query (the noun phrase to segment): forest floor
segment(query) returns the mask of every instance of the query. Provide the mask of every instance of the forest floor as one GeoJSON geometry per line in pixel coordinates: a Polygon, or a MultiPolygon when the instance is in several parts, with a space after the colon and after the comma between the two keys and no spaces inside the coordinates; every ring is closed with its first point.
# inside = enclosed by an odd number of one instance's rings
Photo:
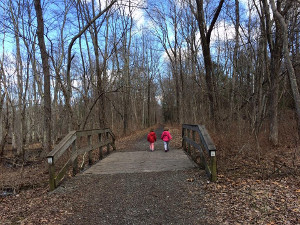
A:
{"type": "MultiPolygon", "coordinates": [[[[218,180],[214,183],[207,181],[202,170],[192,170],[183,175],[178,176],[184,179],[189,195],[196,199],[199,205],[199,212],[205,214],[205,224],[300,224],[300,151],[292,135],[294,131],[286,128],[281,132],[280,145],[275,148],[270,146],[267,142],[263,131],[258,140],[259,146],[251,134],[247,134],[241,130],[237,132],[230,132],[230,126],[224,126],[220,133],[209,130],[217,148],[218,166],[218,180]],[[200,209],[206,209],[203,213],[200,209]]],[[[46,161],[34,158],[22,166],[17,164],[13,164],[8,160],[2,160],[0,167],[0,224],[65,224],[66,218],[70,218],[77,209],[71,205],[76,202],[76,196],[70,197],[67,193],[59,194],[48,191],[48,170],[46,161]]],[[[124,151],[130,144],[144,137],[148,131],[147,129],[119,139],[117,145],[118,151],[124,151]]],[[[181,131],[179,126],[170,126],[170,131],[173,136],[171,147],[177,148],[181,147],[181,131]]],[[[188,207],[196,207],[194,201],[185,202],[182,213],[188,213],[188,207]]]]}

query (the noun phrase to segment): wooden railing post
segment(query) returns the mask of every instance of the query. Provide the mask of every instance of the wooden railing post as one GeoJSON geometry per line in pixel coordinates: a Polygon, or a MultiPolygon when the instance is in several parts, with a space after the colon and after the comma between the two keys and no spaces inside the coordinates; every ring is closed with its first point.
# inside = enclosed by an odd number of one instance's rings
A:
{"type": "MultiPolygon", "coordinates": [[[[111,153],[110,152],[110,144],[107,144],[107,154],[111,153]]],[[[106,132],[106,140],[110,139],[109,138],[109,134],[110,133],[106,132]]]]}
{"type": "MultiPolygon", "coordinates": [[[[88,154],[89,161],[89,165],[92,165],[93,163],[92,155],[92,151],[89,151],[88,154]]],[[[91,135],[88,135],[87,138],[89,148],[91,145],[91,135]]]]}
{"type": "Polygon", "coordinates": [[[182,128],[182,146],[185,151],[186,151],[186,142],[184,138],[185,137],[186,129],[184,128],[182,128]]]}
{"type": "Polygon", "coordinates": [[[50,191],[52,191],[56,188],[55,181],[55,169],[54,162],[52,157],[48,157],[47,160],[48,160],[49,168],[49,181],[50,191]]]}
{"type": "Polygon", "coordinates": [[[76,156],[73,162],[73,176],[75,176],[78,172],[78,158],[77,151],[76,140],[74,140],[72,144],[72,154],[76,155],[76,156]]]}
{"type": "MultiPolygon", "coordinates": [[[[100,160],[103,159],[103,147],[101,147],[103,146],[99,147],[99,158],[100,160]]],[[[98,135],[98,140],[100,144],[102,141],[102,135],[100,132],[98,135]]]]}
{"type": "Polygon", "coordinates": [[[49,170],[50,178],[49,182],[50,180],[50,191],[54,190],[56,188],[55,179],[55,167],[54,165],[50,165],[49,170]]]}
{"type": "Polygon", "coordinates": [[[112,143],[113,151],[116,151],[115,141],[115,137],[111,134],[112,139],[112,143]]]}
{"type": "MultiPolygon", "coordinates": [[[[192,131],[192,139],[195,143],[195,133],[196,133],[193,129],[192,131]]],[[[195,147],[192,148],[195,150],[195,147]]]]}
{"type": "MultiPolygon", "coordinates": [[[[188,143],[188,149],[187,151],[190,155],[191,151],[191,145],[192,144],[188,143]]],[[[190,137],[190,129],[187,129],[187,135],[189,139],[190,137]]]]}
{"type": "Polygon", "coordinates": [[[211,175],[212,173],[211,177],[211,181],[215,182],[217,179],[217,172],[216,157],[216,151],[214,150],[212,151],[210,151],[210,163],[211,175]]]}

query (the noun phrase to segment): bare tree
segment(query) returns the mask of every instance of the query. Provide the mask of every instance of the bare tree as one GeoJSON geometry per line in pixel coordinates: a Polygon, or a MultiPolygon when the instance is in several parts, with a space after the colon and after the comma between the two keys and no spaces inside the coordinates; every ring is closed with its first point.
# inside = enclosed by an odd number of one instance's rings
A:
{"type": "Polygon", "coordinates": [[[235,88],[237,77],[237,56],[239,48],[239,33],[240,21],[240,17],[239,0],[235,0],[235,17],[236,15],[235,24],[235,44],[233,56],[233,63],[232,82],[232,86],[230,104],[230,108],[231,118],[233,117],[233,113],[235,96],[235,88]]]}
{"type": "MultiPolygon", "coordinates": [[[[7,92],[6,83],[6,76],[4,68],[4,44],[5,38],[3,38],[3,45],[2,49],[3,53],[0,60],[0,157],[2,157],[6,140],[8,133],[9,126],[8,119],[8,115],[6,115],[6,119],[5,120],[5,115],[3,111],[5,104],[5,100],[7,92]]],[[[7,112],[8,111],[8,107],[6,107],[7,112]]]]}
{"type": "Polygon", "coordinates": [[[183,87],[184,83],[183,73],[181,59],[182,55],[181,48],[182,42],[180,34],[179,29],[182,13],[176,2],[169,0],[168,3],[169,7],[169,11],[166,10],[163,5],[158,6],[154,7],[153,11],[147,13],[151,19],[156,25],[156,27],[153,31],[155,35],[158,39],[164,50],[169,60],[172,71],[172,75],[174,79],[175,93],[176,98],[175,119],[176,122],[181,123],[182,121],[182,98],[185,94],[185,91],[183,87]]]}
{"type": "Polygon", "coordinates": [[[213,18],[209,27],[207,31],[205,16],[203,8],[204,4],[203,5],[203,0],[196,0],[196,10],[195,12],[194,7],[190,1],[190,5],[191,9],[197,20],[200,33],[202,49],[204,60],[206,75],[206,82],[208,90],[208,95],[210,103],[210,110],[213,120],[215,120],[215,112],[217,108],[216,105],[216,99],[215,80],[214,76],[212,58],[211,60],[210,45],[211,35],[212,31],[221,11],[224,1],[225,0],[220,0],[219,4],[215,11],[213,18]]]}
{"type": "MultiPolygon", "coordinates": [[[[80,30],[78,34],[73,37],[68,47],[68,51],[67,70],[67,91],[65,97],[69,115],[69,123],[73,122],[73,113],[70,101],[71,101],[72,90],[71,83],[71,77],[70,72],[71,68],[72,56],[72,48],[75,42],[81,35],[85,33],[85,32],[90,26],[94,24],[97,19],[99,18],[111,8],[117,1],[118,0],[114,0],[112,1],[111,1],[109,5],[108,5],[96,15],[94,15],[92,19],[88,21],[86,25],[80,30]]],[[[96,56],[97,54],[98,48],[98,44],[96,43],[95,44],[96,56]]],[[[96,64],[96,69],[98,68],[99,70],[99,65],[96,64]]],[[[100,69],[97,74],[100,75],[100,69]]],[[[98,83],[99,85],[102,83],[98,83]]],[[[98,81],[101,82],[101,80],[98,81]]]]}
{"type": "MultiPolygon", "coordinates": [[[[269,107],[270,117],[270,128],[269,139],[273,145],[278,145],[278,118],[279,84],[279,76],[281,64],[282,54],[282,40],[281,36],[282,28],[278,20],[276,19],[274,20],[275,24],[275,35],[272,35],[272,22],[269,7],[270,9],[269,3],[265,0],[261,0],[263,5],[263,11],[265,23],[264,22],[266,31],[264,32],[266,35],[271,55],[270,66],[266,71],[270,71],[269,75],[270,79],[270,90],[269,94],[270,104],[269,102],[270,108],[269,107]]],[[[277,9],[281,9],[281,1],[278,1],[277,9]]]]}
{"type": "Polygon", "coordinates": [[[43,68],[44,80],[44,127],[45,131],[44,148],[44,154],[48,153],[47,152],[51,151],[51,102],[50,81],[50,72],[48,59],[49,59],[45,43],[44,36],[44,28],[43,13],[40,0],[34,0],[34,4],[37,18],[37,30],[38,42],[41,54],[43,68]]]}
{"type": "MultiPolygon", "coordinates": [[[[271,7],[275,18],[277,19],[280,24],[281,28],[281,31],[280,35],[282,39],[284,57],[289,76],[290,83],[294,99],[295,106],[297,115],[298,127],[298,137],[300,137],[300,96],[298,87],[295,73],[290,56],[290,53],[288,40],[288,29],[287,24],[283,15],[278,11],[278,7],[275,6],[275,4],[274,0],[270,0],[271,7]]],[[[287,13],[288,9],[291,7],[291,3],[289,2],[285,9],[286,9],[285,13],[287,13]]]]}

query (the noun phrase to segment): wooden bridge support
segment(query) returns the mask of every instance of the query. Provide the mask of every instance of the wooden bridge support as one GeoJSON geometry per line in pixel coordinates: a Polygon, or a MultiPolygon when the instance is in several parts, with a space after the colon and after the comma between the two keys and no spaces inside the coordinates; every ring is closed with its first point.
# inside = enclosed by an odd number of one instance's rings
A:
{"type": "MultiPolygon", "coordinates": [[[[188,143],[188,151],[187,151],[190,155],[191,153],[191,145],[192,144],[188,143]]],[[[189,139],[190,137],[190,130],[187,130],[187,135],[189,139]]]]}
{"type": "Polygon", "coordinates": [[[50,189],[51,191],[55,189],[56,186],[55,181],[55,166],[52,164],[50,164],[49,167],[49,183],[50,189]]]}
{"type": "Polygon", "coordinates": [[[55,189],[59,183],[65,176],[71,165],[72,167],[73,176],[79,172],[78,163],[78,157],[79,155],[88,153],[88,161],[89,165],[93,165],[93,156],[92,151],[98,149],[99,149],[99,159],[103,159],[103,147],[106,146],[108,155],[110,152],[110,145],[115,151],[115,137],[109,128],[102,130],[98,130],[76,131],[72,131],[48,154],[47,158],[49,166],[49,185],[51,191],[55,189]],[[87,145],[83,147],[78,148],[77,143],[80,137],[87,137],[87,145]],[[56,168],[58,160],[60,160],[59,166],[61,163],[63,166],[56,175],[56,168]],[[92,135],[98,135],[98,142],[93,143],[92,139],[92,135]],[[103,140],[102,136],[105,136],[105,139],[103,140]]]}
{"type": "Polygon", "coordinates": [[[184,124],[182,126],[182,146],[190,155],[191,153],[191,147],[192,145],[194,150],[197,149],[200,153],[201,161],[203,165],[200,165],[201,168],[203,166],[206,171],[207,175],[212,182],[213,180],[213,182],[217,180],[217,167],[216,152],[216,148],[207,131],[205,127],[200,125],[196,125],[184,124]],[[196,133],[200,134],[199,135],[200,141],[198,144],[196,141],[196,133]],[[209,164],[207,161],[206,163],[205,154],[207,155],[209,159],[209,164]],[[190,134],[192,130],[192,138],[190,134]]]}
{"type": "MultiPolygon", "coordinates": [[[[88,154],[89,161],[89,165],[92,165],[93,163],[92,155],[92,151],[89,151],[88,154]]],[[[88,146],[91,147],[92,146],[91,139],[91,135],[89,135],[87,136],[88,140],[88,146]]]]}
{"type": "MultiPolygon", "coordinates": [[[[108,143],[106,147],[107,147],[107,154],[111,153],[110,152],[110,144],[108,143]]],[[[108,134],[109,135],[110,134],[106,133],[106,140],[110,139],[109,138],[108,134]]]]}
{"type": "MultiPolygon", "coordinates": [[[[103,148],[101,145],[99,148],[99,160],[103,159],[103,148]]],[[[100,134],[102,133],[98,134],[98,139],[100,144],[102,141],[102,134],[100,134]]]]}
{"type": "Polygon", "coordinates": [[[215,154],[214,155],[213,157],[211,154],[210,159],[211,163],[210,167],[211,171],[211,181],[215,182],[216,180],[217,182],[217,162],[215,154]]]}
{"type": "MultiPolygon", "coordinates": [[[[74,161],[73,162],[73,176],[75,176],[78,172],[79,171],[78,164],[78,157],[75,157],[74,161]]],[[[74,142],[72,144],[72,153],[73,155],[77,155],[77,154],[76,150],[77,152],[76,141],[75,139],[74,142]]]]}

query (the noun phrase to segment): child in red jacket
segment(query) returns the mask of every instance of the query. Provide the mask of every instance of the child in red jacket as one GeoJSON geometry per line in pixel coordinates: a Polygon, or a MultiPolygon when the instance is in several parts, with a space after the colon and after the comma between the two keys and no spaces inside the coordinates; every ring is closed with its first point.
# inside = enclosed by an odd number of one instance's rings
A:
{"type": "Polygon", "coordinates": [[[151,130],[147,137],[148,142],[150,142],[150,150],[153,151],[154,151],[154,143],[156,140],[157,139],[156,134],[154,131],[155,130],[151,130]]]}
{"type": "Polygon", "coordinates": [[[168,152],[169,150],[169,142],[172,138],[172,136],[171,136],[168,128],[165,128],[161,136],[161,138],[164,142],[164,146],[165,152],[168,152]]]}

